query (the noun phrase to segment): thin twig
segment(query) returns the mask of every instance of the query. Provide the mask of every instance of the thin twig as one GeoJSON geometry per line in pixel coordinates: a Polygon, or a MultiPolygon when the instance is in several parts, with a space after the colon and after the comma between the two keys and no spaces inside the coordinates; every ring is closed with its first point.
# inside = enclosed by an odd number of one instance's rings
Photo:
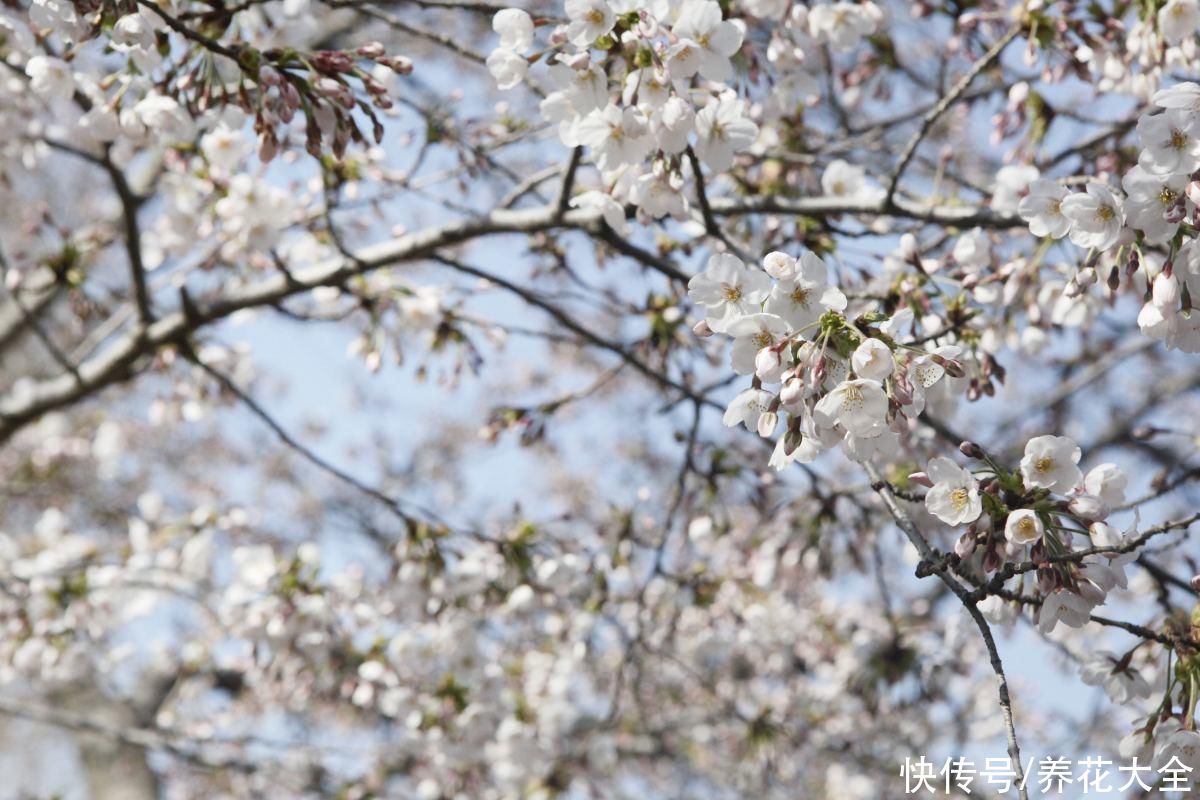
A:
{"type": "Polygon", "coordinates": [[[920,129],[908,142],[890,179],[884,199],[884,206],[890,206],[893,202],[901,179],[918,148],[936,122],[966,91],[977,76],[992,65],[999,57],[1004,49],[1022,32],[1023,27],[1018,25],[1012,28],[996,42],[989,49],[922,118],[920,129]]]}

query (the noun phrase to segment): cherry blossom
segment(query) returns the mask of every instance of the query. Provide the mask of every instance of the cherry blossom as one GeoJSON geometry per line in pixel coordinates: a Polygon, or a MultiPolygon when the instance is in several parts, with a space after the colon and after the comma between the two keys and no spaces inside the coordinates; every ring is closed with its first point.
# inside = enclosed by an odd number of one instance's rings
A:
{"type": "Polygon", "coordinates": [[[1194,172],[1200,165],[1200,141],[1198,137],[1200,120],[1187,111],[1169,109],[1161,114],[1141,116],[1138,123],[1138,134],[1143,148],[1138,164],[1147,172],[1157,175],[1194,172]]]}
{"type": "Polygon", "coordinates": [[[757,126],[742,115],[740,103],[734,99],[723,99],[710,104],[696,114],[695,123],[698,135],[697,152],[706,165],[717,171],[727,170],[732,164],[734,154],[747,148],[754,140],[757,134],[757,126]]]}
{"type": "Polygon", "coordinates": [[[1200,733],[1186,727],[1177,719],[1166,719],[1155,730],[1155,744],[1153,762],[1156,768],[1163,768],[1173,759],[1178,759],[1184,765],[1196,770],[1196,765],[1200,763],[1200,733]]]}
{"type": "Polygon", "coordinates": [[[996,174],[996,183],[992,198],[992,207],[999,212],[1010,214],[1018,213],[1019,208],[1026,197],[1032,194],[1034,186],[1041,183],[1039,170],[1031,165],[1010,165],[1001,168],[996,174]]]}
{"type": "Polygon", "coordinates": [[[1110,652],[1100,651],[1092,655],[1081,667],[1081,678],[1086,684],[1103,687],[1114,703],[1124,704],[1136,699],[1149,697],[1152,692],[1151,686],[1138,670],[1123,662],[1122,658],[1110,652]]]}
{"type": "Polygon", "coordinates": [[[684,0],[671,30],[680,40],[672,49],[670,55],[670,69],[673,77],[677,79],[689,77],[697,72],[704,78],[714,81],[728,81],[732,74],[730,59],[740,47],[743,35],[742,30],[732,22],[723,20],[720,5],[714,0],[684,0]]]}
{"type": "Polygon", "coordinates": [[[1123,187],[1127,195],[1124,208],[1128,223],[1144,232],[1146,239],[1152,242],[1163,242],[1171,238],[1178,228],[1178,218],[1173,221],[1170,216],[1172,209],[1177,205],[1181,206],[1185,203],[1184,192],[1187,181],[1184,176],[1160,176],[1149,173],[1140,166],[1135,166],[1124,176],[1123,187]]]}
{"type": "Polygon", "coordinates": [[[499,46],[520,55],[525,53],[533,46],[534,26],[532,18],[524,10],[510,8],[498,11],[493,19],[492,27],[500,36],[499,46]]]}
{"type": "Polygon", "coordinates": [[[1008,517],[1005,528],[1005,535],[1008,540],[1020,545],[1028,545],[1040,540],[1044,534],[1044,525],[1034,511],[1027,509],[1020,509],[1011,513],[1008,517]]]}
{"type": "Polygon", "coordinates": [[[1038,613],[1038,629],[1043,633],[1049,633],[1061,622],[1068,627],[1079,628],[1086,624],[1095,604],[1082,596],[1064,589],[1059,589],[1045,598],[1038,613]]]}
{"type": "Polygon", "coordinates": [[[1158,25],[1167,44],[1172,45],[1178,45],[1186,38],[1194,35],[1200,24],[1200,5],[1193,0],[1169,0],[1158,10],[1158,25]]]}
{"type": "Polygon", "coordinates": [[[1044,488],[1065,493],[1079,484],[1083,477],[1081,471],[1077,465],[1081,457],[1081,450],[1069,437],[1045,435],[1032,438],[1026,444],[1020,467],[1022,477],[1027,486],[1044,488]]]}
{"type": "Polygon", "coordinates": [[[528,70],[528,61],[513,50],[500,47],[487,57],[487,65],[499,88],[503,90],[511,89],[519,85],[524,79],[528,70]]]}
{"type": "Polygon", "coordinates": [[[883,421],[887,408],[887,397],[878,381],[860,379],[843,380],[814,406],[814,413],[818,421],[826,427],[840,426],[854,436],[870,438],[881,433],[879,426],[883,421]]]}
{"type": "Polygon", "coordinates": [[[606,0],[565,0],[565,10],[570,20],[566,33],[569,40],[578,46],[587,46],[611,31],[616,20],[616,16],[606,0]]]}
{"type": "Polygon", "coordinates": [[[870,200],[878,196],[878,188],[872,185],[866,177],[864,168],[850,164],[840,159],[836,159],[827,166],[821,177],[821,185],[824,192],[827,196],[837,197],[852,200],[870,200]]]}
{"type": "Polygon", "coordinates": [[[878,339],[870,338],[864,340],[855,350],[851,357],[851,365],[855,374],[862,378],[883,382],[892,372],[895,365],[892,351],[885,343],[878,339]]]}
{"type": "Polygon", "coordinates": [[[61,59],[43,55],[35,55],[25,63],[25,74],[29,76],[31,90],[44,99],[52,101],[62,101],[68,99],[75,90],[75,83],[72,71],[69,65],[61,59]]]}
{"type": "Polygon", "coordinates": [[[646,119],[635,109],[622,109],[611,103],[605,107],[592,112],[578,122],[576,132],[580,143],[593,149],[598,166],[602,169],[614,169],[640,161],[649,151],[652,145],[646,119]]]}
{"type": "Polygon", "coordinates": [[[806,252],[795,262],[796,266],[791,277],[779,280],[772,288],[765,306],[766,310],[783,318],[798,332],[815,323],[826,310],[840,311],[845,309],[847,304],[846,298],[838,288],[828,283],[827,267],[822,260],[810,252],[806,252]]]}
{"type": "Polygon", "coordinates": [[[1128,483],[1128,478],[1125,474],[1115,463],[1103,463],[1089,470],[1084,477],[1083,484],[1085,491],[1111,508],[1116,508],[1125,502],[1125,494],[1128,483]]]}
{"type": "Polygon", "coordinates": [[[831,3],[823,3],[813,6],[808,16],[810,31],[815,38],[830,42],[836,49],[849,50],[856,46],[862,37],[874,32],[877,24],[882,18],[882,11],[872,2],[852,3],[839,0],[831,3]]]}
{"type": "Polygon", "coordinates": [[[771,395],[763,390],[749,389],[740,393],[730,404],[723,417],[723,421],[726,426],[744,425],[748,430],[757,430],[760,417],[765,414],[771,400],[771,395]]]}
{"type": "Polygon", "coordinates": [[[1083,193],[1072,193],[1061,199],[1059,207],[1061,213],[1070,223],[1070,240],[1081,247],[1103,251],[1112,247],[1117,242],[1124,220],[1124,211],[1120,200],[1105,186],[1091,182],[1083,193]]]}
{"type": "Polygon", "coordinates": [[[925,504],[929,512],[948,525],[958,525],[974,521],[982,512],[982,504],[979,494],[978,483],[969,471],[962,468],[949,458],[938,457],[930,460],[926,471],[933,484],[932,488],[926,493],[925,504]]]}
{"type": "Polygon", "coordinates": [[[729,321],[721,327],[721,332],[735,338],[732,350],[732,366],[735,372],[744,375],[756,373],[756,357],[760,351],[780,343],[790,330],[787,322],[780,317],[767,313],[755,313],[738,317],[729,321]]]}
{"type": "Polygon", "coordinates": [[[1028,194],[1018,202],[1019,215],[1028,222],[1030,230],[1035,236],[1048,236],[1055,239],[1062,239],[1071,229],[1071,221],[1063,211],[1062,203],[1068,194],[1067,188],[1052,180],[1038,179],[1030,184],[1028,194]]]}

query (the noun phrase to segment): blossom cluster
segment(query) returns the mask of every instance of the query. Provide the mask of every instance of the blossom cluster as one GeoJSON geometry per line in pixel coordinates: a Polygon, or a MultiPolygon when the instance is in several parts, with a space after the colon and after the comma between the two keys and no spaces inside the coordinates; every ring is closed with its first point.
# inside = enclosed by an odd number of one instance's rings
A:
{"type": "Polygon", "coordinates": [[[1121,284],[1123,270],[1131,275],[1141,269],[1152,291],[1137,320],[1142,332],[1186,352],[1200,352],[1200,317],[1192,314],[1191,298],[1200,287],[1200,246],[1195,237],[1200,165],[1200,85],[1188,82],[1157,91],[1151,99],[1156,108],[1143,115],[1136,124],[1140,148],[1137,164],[1124,173],[1120,190],[1099,181],[1088,182],[1083,191],[1073,191],[1055,180],[1033,179],[1019,205],[1019,212],[1035,235],[1055,239],[1066,237],[1089,253],[1084,267],[1073,278],[1076,294],[1102,279],[1114,291],[1121,284]],[[1165,260],[1152,256],[1152,251],[1165,252],[1165,260]]]}
{"type": "MultiPolygon", "coordinates": [[[[349,49],[303,51],[296,48],[257,47],[247,40],[176,36],[177,50],[163,44],[180,25],[171,7],[148,4],[73,4],[49,0],[34,0],[30,12],[31,31],[0,20],[0,29],[13,35],[3,44],[26,54],[23,68],[33,95],[55,108],[78,105],[74,134],[89,148],[104,146],[125,138],[143,144],[184,145],[215,121],[252,117],[261,161],[268,162],[289,146],[288,127],[294,120],[303,125],[306,150],[317,157],[328,149],[341,158],[350,143],[380,142],[384,128],[377,114],[392,107],[390,76],[412,72],[411,60],[387,54],[381,43],[373,42],[349,49]],[[51,47],[38,48],[34,41],[54,34],[73,49],[72,59],[88,61],[77,52],[93,41],[118,54],[129,69],[113,71],[112,79],[97,80],[94,72],[80,69],[51,47]],[[358,115],[370,122],[371,131],[364,133],[358,115]]],[[[232,31],[253,30],[254,22],[235,12],[227,15],[232,31]]]]}
{"type": "MultiPolygon", "coordinates": [[[[499,11],[492,22],[500,40],[486,62],[500,89],[510,89],[527,80],[530,63],[546,59],[551,88],[539,105],[545,121],[556,126],[560,142],[570,147],[586,147],[613,197],[633,205],[650,218],[686,214],[684,155],[690,149],[715,175],[730,169],[737,154],[753,146],[760,132],[746,101],[735,90],[735,61],[746,40],[747,19],[726,19],[716,0],[569,0],[565,5],[566,23],[551,26],[546,42],[532,56],[539,23],[523,10],[510,8],[499,11]]],[[[836,3],[808,8],[764,0],[746,4],[751,16],[767,23],[784,17],[768,49],[768,59],[786,67],[814,57],[819,42],[828,42],[840,49],[850,49],[873,30],[881,15],[874,3],[836,3]]],[[[789,111],[817,94],[815,82],[798,68],[772,98],[789,111]]]]}
{"type": "MultiPolygon", "coordinates": [[[[1085,475],[1078,466],[1082,450],[1069,437],[1046,435],[1029,439],[1017,470],[1006,469],[974,443],[963,443],[963,452],[984,462],[985,466],[978,472],[969,471],[945,456],[932,459],[926,471],[909,476],[912,481],[930,487],[923,500],[928,511],[947,525],[970,525],[957,541],[954,552],[962,560],[980,552],[983,573],[995,574],[1010,560],[1027,552],[1030,560],[1037,565],[1037,584],[1044,597],[1039,613],[1039,629],[1048,634],[1059,622],[1080,628],[1113,587],[1127,587],[1124,568],[1137,556],[1124,546],[1136,533],[1132,531],[1121,532],[1105,522],[1112,511],[1124,503],[1128,477],[1113,463],[1098,464],[1085,475]],[[1069,560],[1075,536],[1082,536],[1089,548],[1104,548],[1110,551],[1069,560]]],[[[984,601],[990,611],[999,611],[1004,601],[998,594],[984,601]]]]}
{"type": "Polygon", "coordinates": [[[955,392],[954,378],[965,375],[959,345],[940,345],[929,351],[901,341],[914,316],[908,307],[888,316],[871,312],[850,320],[845,314],[849,302],[840,289],[830,283],[826,262],[809,251],[796,258],[779,251],[768,254],[760,267],[749,267],[731,254],[714,255],[705,271],[690,279],[689,297],[705,310],[706,318],[696,328],[701,335],[722,334],[733,339],[732,368],[737,374],[753,376],[753,386],[738,394],[723,417],[727,426],[742,424],[765,438],[772,437],[785,411],[785,430],[769,463],[778,470],[795,461],[809,463],[821,453],[840,444],[846,453],[857,460],[894,455],[907,422],[921,414],[931,396],[955,392]]]}

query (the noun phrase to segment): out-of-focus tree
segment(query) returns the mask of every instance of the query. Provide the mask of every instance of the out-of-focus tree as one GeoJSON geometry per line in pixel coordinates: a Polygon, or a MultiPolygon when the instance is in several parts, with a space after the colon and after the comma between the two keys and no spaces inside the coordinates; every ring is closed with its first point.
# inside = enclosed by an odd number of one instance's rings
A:
{"type": "Polygon", "coordinates": [[[1006,756],[1012,781],[976,778],[977,794],[1026,797],[1042,773],[1036,757],[1067,752],[1151,765],[1200,767],[1200,631],[1195,624],[1198,408],[1200,332],[1200,104],[1198,0],[967,2],[728,0],[569,0],[510,7],[488,0],[9,0],[0,6],[0,558],[0,739],[5,760],[0,797],[794,798],[899,796],[916,757],[985,752],[1006,756]]]}

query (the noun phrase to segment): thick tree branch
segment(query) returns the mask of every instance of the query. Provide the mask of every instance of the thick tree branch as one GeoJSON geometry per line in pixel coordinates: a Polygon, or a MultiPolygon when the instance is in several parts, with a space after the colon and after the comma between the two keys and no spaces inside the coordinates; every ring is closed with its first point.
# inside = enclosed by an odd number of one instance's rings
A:
{"type": "MultiPolygon", "coordinates": [[[[126,334],[101,353],[77,365],[80,381],[68,373],[34,383],[0,397],[0,444],[41,414],[72,404],[105,387],[133,376],[136,361],[164,346],[183,341],[195,331],[245,309],[276,305],[284,299],[323,286],[341,286],[352,277],[388,266],[427,258],[440,249],[492,235],[511,233],[535,233],[559,228],[597,233],[602,230],[602,217],[597,209],[573,209],[561,215],[554,204],[525,210],[502,210],[405,235],[358,251],[354,258],[341,257],[286,275],[279,274],[207,299],[187,299],[181,308],[156,320],[149,326],[126,334]]],[[[769,212],[808,214],[886,214],[879,203],[855,203],[836,198],[816,198],[811,200],[749,203],[713,201],[713,213],[730,215],[769,212]]],[[[990,223],[999,227],[1008,227],[1010,221],[982,208],[917,207],[900,204],[892,215],[969,225],[990,223]]]]}

